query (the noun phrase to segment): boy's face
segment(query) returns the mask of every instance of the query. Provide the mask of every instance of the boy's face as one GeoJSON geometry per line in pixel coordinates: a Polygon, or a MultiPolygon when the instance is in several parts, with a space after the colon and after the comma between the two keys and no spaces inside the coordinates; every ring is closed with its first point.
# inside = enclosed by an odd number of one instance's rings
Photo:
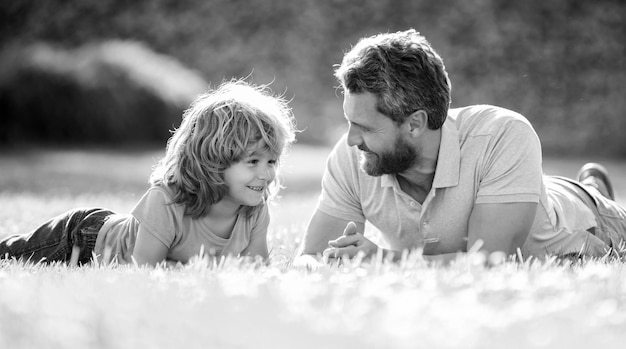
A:
{"type": "Polygon", "coordinates": [[[273,156],[269,151],[255,151],[242,159],[241,161],[233,164],[224,171],[224,179],[229,189],[223,200],[229,200],[239,205],[254,206],[258,205],[262,203],[269,186],[276,176],[277,157],[273,156]]]}

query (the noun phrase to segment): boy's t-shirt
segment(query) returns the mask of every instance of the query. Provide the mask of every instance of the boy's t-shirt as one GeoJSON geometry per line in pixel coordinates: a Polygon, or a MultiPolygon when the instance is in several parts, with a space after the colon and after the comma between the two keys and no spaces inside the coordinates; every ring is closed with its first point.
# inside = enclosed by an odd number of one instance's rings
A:
{"type": "Polygon", "coordinates": [[[239,255],[250,244],[251,238],[256,236],[265,237],[260,232],[267,230],[269,223],[269,214],[266,204],[251,217],[246,217],[245,213],[238,214],[235,224],[229,238],[222,238],[212,232],[210,222],[204,216],[197,219],[184,215],[184,205],[173,203],[173,192],[170,188],[163,186],[154,186],[147,191],[135,206],[130,214],[115,214],[110,216],[104,224],[99,232],[94,251],[100,259],[104,258],[106,262],[115,258],[121,263],[130,263],[139,227],[140,224],[151,234],[168,248],[167,260],[178,261],[185,263],[202,252],[206,255],[216,256],[239,255]]]}

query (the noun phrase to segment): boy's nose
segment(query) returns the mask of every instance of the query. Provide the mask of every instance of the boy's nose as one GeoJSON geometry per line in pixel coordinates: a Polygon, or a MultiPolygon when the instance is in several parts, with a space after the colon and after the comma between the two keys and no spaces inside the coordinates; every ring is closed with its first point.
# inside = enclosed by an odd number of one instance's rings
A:
{"type": "Polygon", "coordinates": [[[273,178],[274,170],[274,169],[269,166],[262,166],[257,173],[257,177],[260,179],[265,180],[270,180],[273,178]]]}

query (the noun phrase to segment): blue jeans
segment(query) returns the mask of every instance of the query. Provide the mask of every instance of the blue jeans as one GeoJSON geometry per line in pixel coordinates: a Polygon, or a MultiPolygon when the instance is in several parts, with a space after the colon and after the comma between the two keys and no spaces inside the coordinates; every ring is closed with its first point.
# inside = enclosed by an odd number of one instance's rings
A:
{"type": "Polygon", "coordinates": [[[58,261],[65,262],[69,261],[75,246],[79,248],[78,264],[90,263],[95,245],[98,233],[108,216],[115,212],[99,208],[90,208],[88,209],[74,209],[51,219],[27,235],[13,235],[0,241],[0,259],[13,258],[48,263],[58,261]]]}

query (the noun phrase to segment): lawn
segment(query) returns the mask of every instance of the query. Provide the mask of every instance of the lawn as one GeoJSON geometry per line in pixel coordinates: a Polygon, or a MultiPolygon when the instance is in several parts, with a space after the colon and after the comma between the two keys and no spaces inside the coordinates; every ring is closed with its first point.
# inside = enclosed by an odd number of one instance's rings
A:
{"type": "MultiPolygon", "coordinates": [[[[291,261],[315,202],[327,150],[298,145],[284,161],[284,196],[273,205],[269,237],[271,264],[261,265],[233,259],[220,262],[199,261],[181,269],[171,270],[96,265],[80,268],[23,265],[15,262],[0,262],[0,348],[359,348],[616,348],[626,343],[626,268],[624,263],[593,261],[578,266],[548,262],[507,263],[493,268],[484,268],[478,256],[466,256],[445,267],[430,265],[414,254],[395,264],[380,261],[333,264],[312,271],[291,266],[291,261]]],[[[41,150],[0,155],[0,236],[28,231],[44,220],[75,206],[103,206],[122,212],[129,211],[144,190],[153,160],[161,155],[158,151],[41,150]]],[[[548,159],[545,163],[546,173],[573,176],[584,160],[548,159]]],[[[626,194],[626,162],[604,161],[612,174],[622,204],[626,194]]]]}

